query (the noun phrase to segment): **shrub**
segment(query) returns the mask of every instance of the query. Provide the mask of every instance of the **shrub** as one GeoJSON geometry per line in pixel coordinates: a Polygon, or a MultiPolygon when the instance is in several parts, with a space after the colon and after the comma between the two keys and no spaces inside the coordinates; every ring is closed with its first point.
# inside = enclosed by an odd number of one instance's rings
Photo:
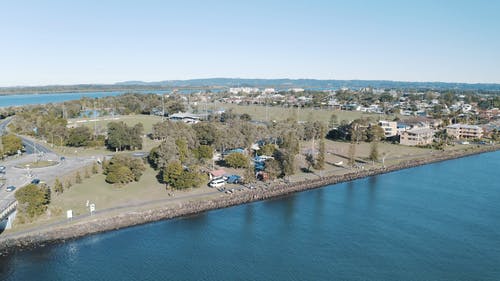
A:
{"type": "Polygon", "coordinates": [[[245,155],[241,153],[232,153],[228,155],[227,155],[224,160],[227,166],[235,168],[246,168],[249,166],[250,162],[249,158],[245,155]]]}

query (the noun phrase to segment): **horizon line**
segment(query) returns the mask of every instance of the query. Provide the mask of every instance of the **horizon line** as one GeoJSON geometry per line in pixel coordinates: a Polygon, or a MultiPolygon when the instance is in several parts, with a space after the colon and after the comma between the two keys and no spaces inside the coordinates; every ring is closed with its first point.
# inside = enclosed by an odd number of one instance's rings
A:
{"type": "Polygon", "coordinates": [[[176,82],[174,81],[185,82],[195,80],[229,79],[236,80],[293,80],[304,80],[327,81],[365,81],[382,82],[405,83],[432,83],[455,84],[482,85],[500,85],[500,82],[474,82],[452,81],[442,81],[436,80],[432,81],[424,80],[401,80],[379,79],[361,79],[357,78],[353,79],[332,79],[310,78],[253,78],[231,77],[206,77],[204,78],[171,79],[159,80],[124,80],[113,82],[93,82],[71,83],[43,84],[29,84],[5,85],[0,85],[0,88],[22,88],[45,87],[68,86],[82,86],[86,85],[107,86],[113,86],[122,83],[132,83],[128,86],[138,85],[136,86],[142,86],[139,84],[132,84],[135,83],[148,83],[150,84],[155,83],[176,82]]]}

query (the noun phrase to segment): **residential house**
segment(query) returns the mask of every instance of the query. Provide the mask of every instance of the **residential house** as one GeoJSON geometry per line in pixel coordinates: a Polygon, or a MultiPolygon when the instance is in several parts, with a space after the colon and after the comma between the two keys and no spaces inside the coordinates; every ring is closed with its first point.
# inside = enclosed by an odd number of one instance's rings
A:
{"type": "Polygon", "coordinates": [[[458,124],[454,124],[446,127],[446,131],[448,135],[457,139],[478,139],[482,138],[483,134],[483,130],[481,127],[474,125],[458,124]]]}
{"type": "Polygon", "coordinates": [[[434,137],[434,130],[433,130],[429,128],[416,128],[418,129],[413,129],[402,132],[400,136],[400,144],[410,146],[421,145],[425,145],[432,144],[434,137]]]}
{"type": "Polygon", "coordinates": [[[384,130],[384,134],[386,138],[389,137],[396,136],[398,132],[397,122],[393,121],[381,121],[383,120],[379,121],[379,126],[384,130]]]}

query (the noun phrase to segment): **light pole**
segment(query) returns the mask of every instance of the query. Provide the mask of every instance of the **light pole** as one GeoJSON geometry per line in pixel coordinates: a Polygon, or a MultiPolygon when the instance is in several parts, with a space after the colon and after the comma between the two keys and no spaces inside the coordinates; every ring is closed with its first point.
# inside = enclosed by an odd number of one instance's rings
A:
{"type": "Polygon", "coordinates": [[[164,93],[162,93],[162,115],[161,120],[164,121],[165,111],[164,97],[164,93]]]}
{"type": "Polygon", "coordinates": [[[383,167],[385,170],[385,158],[391,153],[384,153],[383,156],[382,161],[383,167]]]}

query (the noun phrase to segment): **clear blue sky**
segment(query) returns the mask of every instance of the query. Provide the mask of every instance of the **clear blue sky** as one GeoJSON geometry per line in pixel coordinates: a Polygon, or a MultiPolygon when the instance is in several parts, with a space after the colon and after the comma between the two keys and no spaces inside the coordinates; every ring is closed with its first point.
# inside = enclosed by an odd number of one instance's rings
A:
{"type": "Polygon", "coordinates": [[[163,80],[220,77],[263,78],[370,79],[413,81],[500,82],[500,0],[461,1],[457,0],[406,0],[284,1],[273,0],[231,1],[190,0],[174,1],[92,1],[88,0],[32,1],[0,1],[0,86],[90,83],[111,83],[128,80],[158,81],[163,80]]]}

